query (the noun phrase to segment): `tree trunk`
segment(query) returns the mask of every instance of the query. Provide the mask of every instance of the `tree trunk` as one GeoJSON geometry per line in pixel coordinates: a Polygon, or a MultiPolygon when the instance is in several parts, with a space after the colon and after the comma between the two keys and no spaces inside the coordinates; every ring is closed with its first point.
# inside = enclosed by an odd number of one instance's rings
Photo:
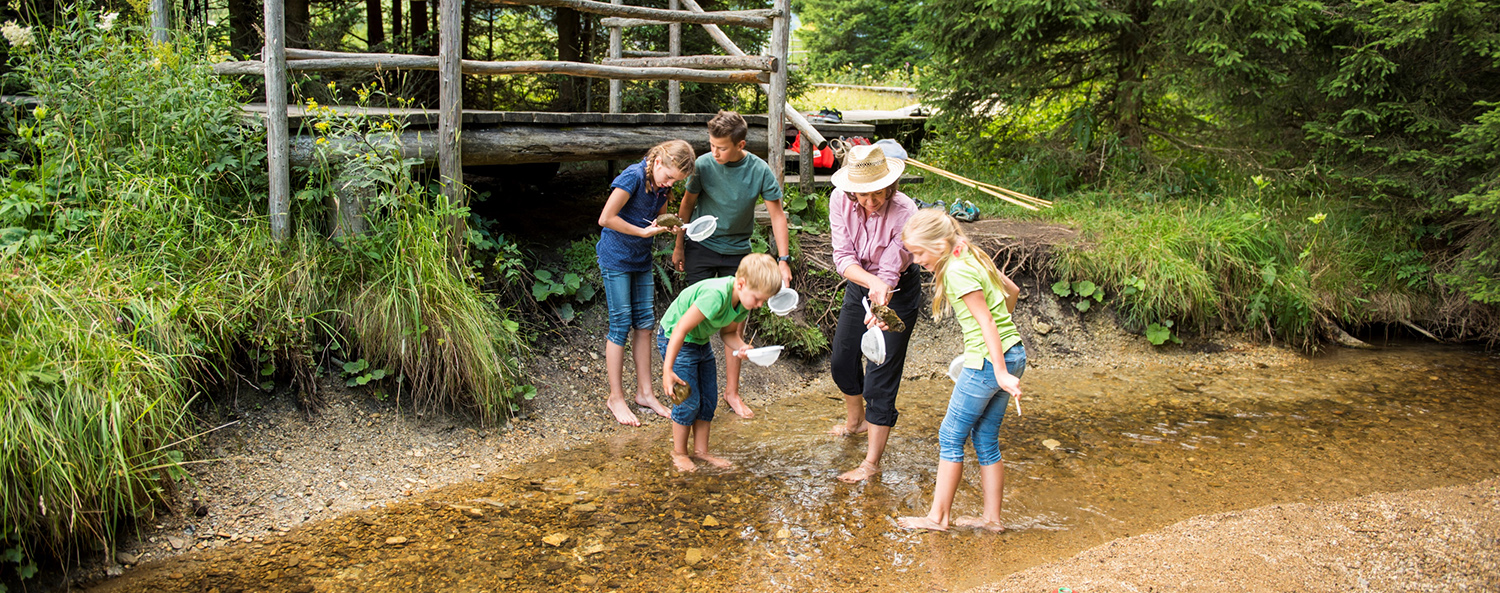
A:
{"type": "Polygon", "coordinates": [[[417,54],[428,55],[433,54],[429,36],[429,27],[428,6],[426,0],[411,0],[409,16],[410,26],[410,34],[412,51],[417,54]]]}
{"type": "Polygon", "coordinates": [[[385,33],[383,19],[383,8],[381,0],[366,0],[366,9],[367,15],[366,24],[367,46],[371,48],[375,48],[383,44],[385,40],[385,33]]]}
{"type": "Polygon", "coordinates": [[[335,181],[335,190],[326,198],[328,215],[329,233],[330,238],[336,239],[349,236],[363,234],[368,227],[365,215],[365,202],[375,195],[375,186],[355,184],[348,171],[341,171],[335,181]]]}
{"type": "MultiPolygon", "coordinates": [[[[582,20],[579,12],[570,8],[560,7],[555,9],[555,23],[558,37],[557,48],[558,61],[580,61],[582,54],[581,42],[582,20]]],[[[557,108],[564,111],[578,111],[578,80],[573,77],[564,77],[560,83],[557,108]]]]}
{"type": "Polygon", "coordinates": [[[229,0],[228,4],[230,31],[231,54],[237,59],[249,59],[259,53],[263,47],[263,43],[256,26],[262,15],[263,5],[259,0],[229,0]]]}
{"type": "Polygon", "coordinates": [[[403,8],[402,4],[403,0],[392,0],[391,31],[390,45],[393,51],[400,53],[402,48],[402,26],[403,8]]]}
{"type": "Polygon", "coordinates": [[[285,0],[286,47],[299,48],[308,48],[310,21],[310,0],[285,0]]]}

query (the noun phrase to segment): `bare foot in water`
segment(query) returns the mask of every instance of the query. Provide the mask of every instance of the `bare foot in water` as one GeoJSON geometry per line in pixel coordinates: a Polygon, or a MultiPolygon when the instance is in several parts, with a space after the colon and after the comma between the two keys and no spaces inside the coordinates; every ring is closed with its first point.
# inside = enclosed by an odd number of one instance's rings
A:
{"type": "Polygon", "coordinates": [[[954,520],[953,524],[956,526],[970,528],[981,529],[997,533],[1006,531],[1005,526],[998,522],[993,522],[987,521],[981,517],[967,516],[963,516],[954,520]]]}
{"type": "Polygon", "coordinates": [[[717,468],[726,469],[731,468],[735,465],[727,460],[712,455],[705,452],[697,452],[692,456],[695,458],[710,464],[717,468]]]}
{"type": "Polygon", "coordinates": [[[864,434],[868,431],[869,425],[867,422],[863,422],[856,428],[851,428],[847,423],[843,423],[836,425],[829,430],[829,434],[836,436],[847,437],[856,436],[864,434]]]}
{"type": "Polygon", "coordinates": [[[863,460],[858,467],[840,475],[838,479],[847,483],[856,483],[867,479],[878,474],[880,470],[878,465],[863,460]]]}
{"type": "Polygon", "coordinates": [[[724,397],[725,401],[728,402],[732,410],[742,419],[749,419],[753,417],[754,413],[738,394],[730,394],[726,393],[724,397]]]}
{"type": "Polygon", "coordinates": [[[909,516],[898,518],[898,524],[903,528],[911,530],[920,529],[943,532],[947,530],[946,526],[940,524],[930,519],[926,516],[909,516]]]}
{"type": "Polygon", "coordinates": [[[620,424],[630,426],[640,426],[639,420],[626,403],[623,396],[613,396],[607,397],[606,406],[620,424]]]}
{"type": "Polygon", "coordinates": [[[640,395],[638,394],[634,401],[639,405],[650,409],[660,416],[666,418],[670,418],[671,414],[669,408],[665,407],[653,394],[640,395]]]}
{"type": "Polygon", "coordinates": [[[696,466],[690,458],[686,455],[677,454],[675,452],[671,454],[674,466],[679,472],[693,472],[696,470],[696,466]]]}

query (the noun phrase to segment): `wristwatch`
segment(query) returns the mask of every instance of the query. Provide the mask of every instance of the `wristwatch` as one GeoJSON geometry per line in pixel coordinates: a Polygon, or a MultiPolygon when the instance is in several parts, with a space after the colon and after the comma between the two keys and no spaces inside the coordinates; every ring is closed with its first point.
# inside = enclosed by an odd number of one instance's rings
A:
{"type": "Polygon", "coordinates": [[[790,262],[793,256],[790,255],[778,256],[777,261],[780,262],[790,262]]]}

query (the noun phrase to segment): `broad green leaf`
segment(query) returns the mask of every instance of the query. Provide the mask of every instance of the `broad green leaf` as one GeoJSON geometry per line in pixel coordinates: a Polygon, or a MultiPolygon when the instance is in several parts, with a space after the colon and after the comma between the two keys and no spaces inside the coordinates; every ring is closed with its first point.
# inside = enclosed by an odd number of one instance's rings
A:
{"type": "Polygon", "coordinates": [[[1087,297],[1092,296],[1097,287],[1092,281],[1084,280],[1083,281],[1075,282],[1072,287],[1074,292],[1081,297],[1087,297]]]}
{"type": "Polygon", "coordinates": [[[1091,303],[1087,300],[1080,300],[1074,305],[1077,310],[1081,312],[1085,312],[1089,310],[1091,303]]]}
{"type": "Polygon", "coordinates": [[[1071,285],[1068,281],[1064,280],[1054,283],[1051,287],[1051,289],[1057,296],[1065,298],[1071,296],[1071,285]]]}

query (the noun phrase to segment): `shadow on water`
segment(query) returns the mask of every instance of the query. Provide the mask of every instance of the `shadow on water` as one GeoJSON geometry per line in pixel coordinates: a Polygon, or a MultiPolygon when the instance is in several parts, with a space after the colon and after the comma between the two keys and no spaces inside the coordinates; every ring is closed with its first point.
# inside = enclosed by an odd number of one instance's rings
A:
{"type": "MultiPolygon", "coordinates": [[[[713,447],[740,465],[736,471],[679,475],[669,469],[665,430],[636,431],[530,463],[509,473],[436,491],[420,499],[308,526],[283,537],[232,546],[148,566],[97,588],[114,591],[527,591],[531,590],[730,591],[957,591],[1112,540],[1158,529],[1189,517],[1280,503],[1337,500],[1373,493],[1472,483],[1500,473],[1500,356],[1470,350],[1403,347],[1377,352],[1346,352],[1290,368],[1213,371],[1072,369],[1028,371],[1025,417],[1008,416],[1002,432],[1007,474],[1003,535],[959,530],[939,534],[902,532],[892,518],[925,510],[936,461],[936,431],[952,385],[946,379],[907,381],[899,403],[903,410],[878,481],[848,486],[833,479],[863,456],[863,442],[824,434],[843,415],[838,393],[812,391],[789,397],[747,422],[720,415],[713,447]]],[[[978,513],[977,470],[969,467],[954,512],[978,513]]]]}

